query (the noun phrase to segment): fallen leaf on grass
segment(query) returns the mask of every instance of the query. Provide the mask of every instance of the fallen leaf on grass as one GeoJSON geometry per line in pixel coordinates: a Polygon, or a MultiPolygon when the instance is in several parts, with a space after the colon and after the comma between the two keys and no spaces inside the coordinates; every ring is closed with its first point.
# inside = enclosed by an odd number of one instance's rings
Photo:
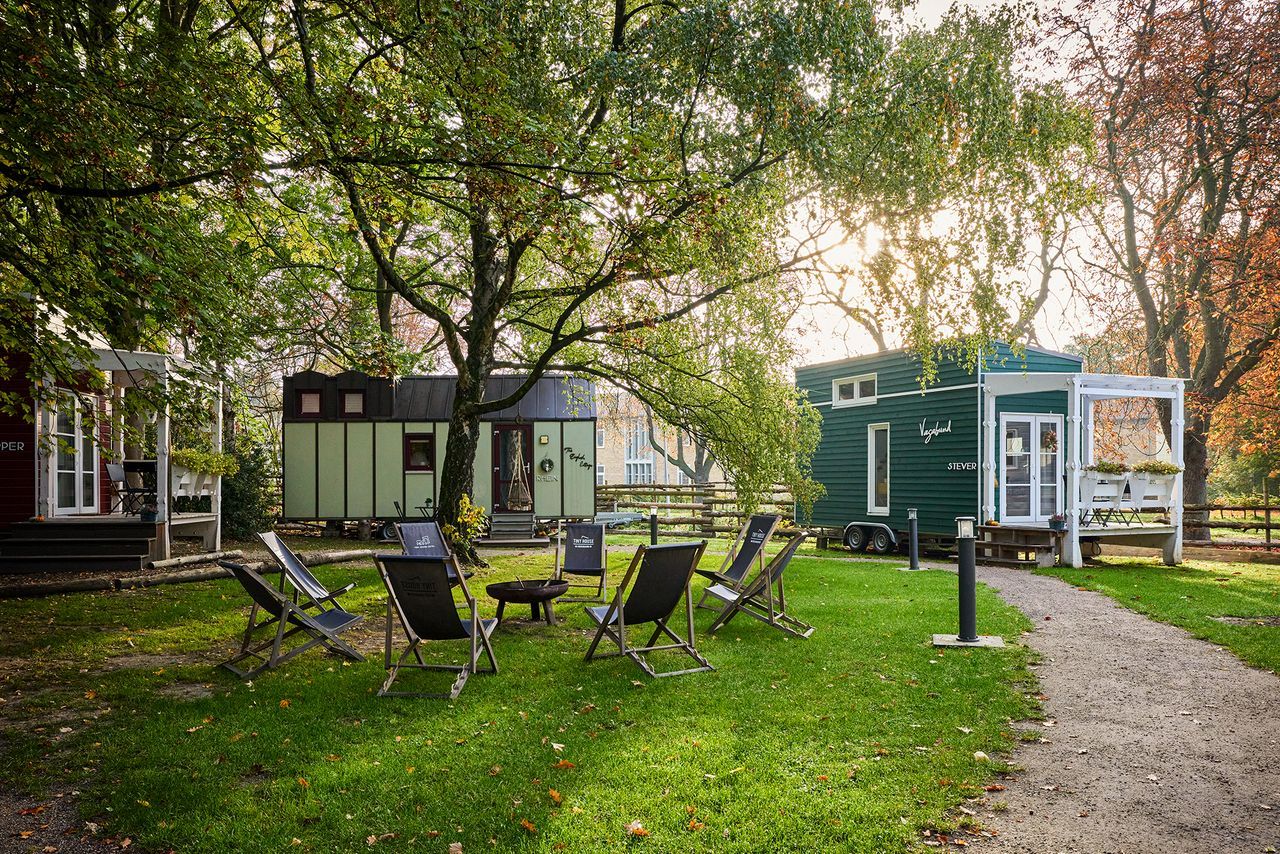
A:
{"type": "Polygon", "coordinates": [[[1005,791],[1005,786],[1000,784],[990,784],[983,787],[985,791],[990,792],[994,792],[1005,791]]]}
{"type": "Polygon", "coordinates": [[[553,765],[552,768],[563,770],[571,769],[575,767],[574,763],[566,759],[562,758],[553,765]]]}
{"type": "Polygon", "coordinates": [[[306,778],[300,777],[296,779],[300,787],[306,789],[310,789],[310,784],[306,778]]]}
{"type": "Polygon", "coordinates": [[[565,744],[552,742],[551,746],[554,752],[558,753],[564,750],[565,744]]]}
{"type": "Polygon", "coordinates": [[[448,854],[463,854],[463,845],[459,842],[451,842],[448,849],[448,854]]]}
{"type": "Polygon", "coordinates": [[[702,829],[706,826],[704,823],[695,819],[690,819],[686,829],[693,831],[697,831],[702,829]]]}
{"type": "Polygon", "coordinates": [[[500,765],[494,764],[489,770],[489,776],[497,776],[501,773],[502,769],[500,765]]]}
{"type": "Polygon", "coordinates": [[[536,826],[526,818],[522,818],[520,821],[520,825],[523,829],[532,834],[536,834],[536,826]]]}
{"type": "Polygon", "coordinates": [[[650,832],[644,828],[639,820],[634,820],[625,826],[626,831],[632,836],[639,837],[646,837],[650,835],[650,832]]]}
{"type": "Polygon", "coordinates": [[[562,801],[562,795],[557,789],[552,788],[548,790],[548,794],[553,803],[560,805],[562,801]]]}
{"type": "Polygon", "coordinates": [[[289,708],[291,704],[290,700],[286,698],[279,701],[279,708],[289,708]]]}

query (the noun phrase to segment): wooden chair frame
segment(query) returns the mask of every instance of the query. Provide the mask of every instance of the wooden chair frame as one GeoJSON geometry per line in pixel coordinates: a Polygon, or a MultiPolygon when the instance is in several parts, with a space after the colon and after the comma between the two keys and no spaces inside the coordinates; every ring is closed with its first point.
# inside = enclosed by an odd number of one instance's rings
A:
{"type": "Polygon", "coordinates": [[[697,651],[695,642],[694,607],[689,583],[707,544],[704,540],[698,546],[684,584],[683,594],[687,625],[687,639],[681,638],[667,624],[676,611],[653,621],[656,628],[645,645],[639,647],[628,644],[624,593],[643,564],[644,558],[651,547],[642,545],[638,548],[602,619],[590,608],[587,613],[599,627],[585,656],[585,660],[618,656],[627,656],[649,676],[657,678],[708,671],[716,669],[697,651]],[[675,671],[657,672],[646,659],[644,654],[664,650],[677,650],[688,654],[699,666],[675,671]],[[605,637],[618,647],[618,652],[595,653],[601,641],[605,637]],[[654,645],[664,633],[673,643],[654,645]]]}
{"type": "Polygon", "coordinates": [[[807,638],[815,631],[814,627],[786,613],[783,573],[808,533],[802,532],[790,539],[781,551],[747,583],[735,590],[725,585],[709,585],[704,591],[704,595],[717,599],[724,604],[708,631],[714,634],[740,612],[793,636],[807,638]]]}
{"type": "MultiPolygon", "coordinates": [[[[697,570],[697,574],[706,578],[713,584],[719,583],[730,587],[735,590],[741,587],[748,575],[748,568],[744,567],[742,573],[736,577],[728,572],[745,542],[752,523],[757,516],[748,517],[736,536],[718,570],[697,570]]],[[[782,516],[774,514],[758,514],[762,516],[772,515],[773,521],[766,531],[754,561],[758,571],[763,571],[765,564],[765,552],[774,533],[781,521],[782,516]]],[[[705,590],[695,607],[714,610],[716,606],[706,604],[707,596],[705,590]]]]}
{"type": "MultiPolygon", "coordinates": [[[[598,574],[598,583],[593,584],[568,582],[570,590],[577,588],[596,591],[594,596],[564,596],[557,598],[558,602],[606,604],[608,565],[607,527],[602,523],[590,523],[600,529],[602,559],[598,574]]],[[[553,580],[564,581],[564,574],[594,577],[597,572],[582,572],[565,568],[563,563],[567,561],[568,546],[565,544],[565,553],[562,560],[562,541],[567,541],[569,525],[562,525],[555,539],[555,547],[553,580]]]]}
{"type": "Polygon", "coordinates": [[[456,699],[473,673],[498,673],[498,666],[489,636],[497,625],[497,619],[481,620],[478,613],[478,604],[470,591],[453,555],[442,559],[420,558],[431,563],[443,563],[447,565],[446,575],[450,585],[455,585],[462,590],[464,602],[458,604],[458,610],[468,611],[470,618],[470,648],[467,663],[462,665],[429,664],[423,658],[420,647],[424,639],[418,636],[395,593],[384,563],[385,558],[391,557],[397,560],[413,560],[413,556],[389,555],[376,555],[375,561],[388,593],[384,655],[384,666],[388,674],[378,692],[379,697],[398,697],[456,699]],[[448,693],[390,691],[391,687],[402,669],[458,673],[448,693]],[[407,646],[393,663],[394,613],[407,640],[407,646]],[[480,666],[480,653],[482,649],[489,661],[487,669],[480,666]],[[407,661],[411,655],[415,659],[411,662],[407,661]]]}
{"type": "Polygon", "coordinates": [[[318,645],[323,645],[330,651],[358,662],[366,659],[358,652],[337,635],[364,620],[363,616],[351,614],[339,608],[334,608],[318,615],[311,614],[246,566],[220,560],[218,564],[235,574],[254,601],[239,651],[220,665],[243,679],[251,679],[268,669],[272,669],[318,645]],[[285,651],[283,642],[301,632],[311,636],[306,643],[285,651]],[[272,638],[255,643],[254,634],[273,625],[277,627],[272,638]],[[237,666],[247,659],[261,660],[262,664],[248,671],[237,666]],[[261,609],[271,615],[260,623],[257,618],[261,609]],[[262,655],[269,647],[271,653],[262,655]]]}

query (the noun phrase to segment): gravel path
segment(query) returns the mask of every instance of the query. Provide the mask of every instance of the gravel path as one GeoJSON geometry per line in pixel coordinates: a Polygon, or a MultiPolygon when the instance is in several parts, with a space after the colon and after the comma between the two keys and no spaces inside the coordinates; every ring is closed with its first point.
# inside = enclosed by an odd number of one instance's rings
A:
{"type": "Polygon", "coordinates": [[[1280,678],[1248,667],[1228,652],[1123,608],[1104,595],[1080,590],[1057,579],[1006,568],[979,567],[979,578],[1028,615],[1036,629],[1024,639],[1044,657],[1038,671],[1047,719],[1041,728],[1045,743],[1029,743],[1014,757],[1025,770],[1015,774],[1001,795],[1009,808],[980,814],[983,825],[999,832],[995,840],[981,844],[981,850],[1004,852],[1134,854],[1141,852],[1280,852],[1280,678]]]}

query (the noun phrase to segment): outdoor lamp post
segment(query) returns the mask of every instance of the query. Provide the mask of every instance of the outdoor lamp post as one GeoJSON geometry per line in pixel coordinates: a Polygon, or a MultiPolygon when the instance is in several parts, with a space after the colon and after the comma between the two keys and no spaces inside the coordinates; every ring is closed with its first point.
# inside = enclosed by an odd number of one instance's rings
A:
{"type": "Polygon", "coordinates": [[[971,517],[958,517],[956,521],[957,529],[957,540],[959,587],[959,628],[958,641],[965,643],[972,643],[977,641],[976,618],[976,564],[975,519],[971,517]]]}
{"type": "Polygon", "coordinates": [[[909,570],[915,571],[920,569],[919,562],[918,533],[918,512],[916,508],[908,508],[907,512],[909,535],[909,570]]]}
{"type": "Polygon", "coordinates": [[[998,636],[978,636],[976,625],[976,519],[972,517],[956,517],[956,532],[958,559],[959,601],[959,633],[955,635],[933,635],[933,646],[968,646],[1003,647],[1003,639],[998,636]]]}

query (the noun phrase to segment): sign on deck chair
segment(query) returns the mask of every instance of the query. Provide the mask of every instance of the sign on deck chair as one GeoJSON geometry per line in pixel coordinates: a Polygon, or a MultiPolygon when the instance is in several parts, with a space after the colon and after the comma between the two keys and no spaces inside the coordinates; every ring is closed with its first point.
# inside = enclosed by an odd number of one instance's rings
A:
{"type": "Polygon", "coordinates": [[[560,597],[563,602],[589,602],[604,603],[607,583],[607,550],[604,525],[593,523],[571,523],[564,526],[556,541],[554,579],[563,581],[565,574],[597,578],[594,583],[576,583],[569,581],[570,588],[583,588],[594,591],[594,595],[587,597],[560,597]]]}

